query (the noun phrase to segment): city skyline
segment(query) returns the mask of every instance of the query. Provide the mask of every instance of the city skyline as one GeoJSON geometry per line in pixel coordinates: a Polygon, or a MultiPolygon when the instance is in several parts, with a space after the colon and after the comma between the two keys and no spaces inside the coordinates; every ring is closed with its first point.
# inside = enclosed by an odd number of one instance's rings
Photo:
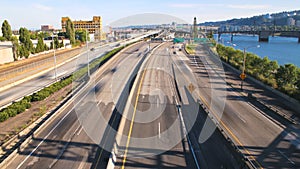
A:
{"type": "Polygon", "coordinates": [[[118,0],[113,2],[94,1],[92,0],[82,2],[78,0],[73,1],[67,0],[54,2],[49,0],[37,1],[38,0],[26,1],[15,0],[17,1],[3,1],[0,8],[0,22],[2,23],[5,19],[9,21],[13,29],[18,29],[21,27],[26,27],[30,29],[40,29],[40,25],[52,25],[56,28],[61,28],[60,21],[61,17],[68,16],[72,19],[77,20],[87,20],[94,16],[101,16],[103,19],[103,24],[104,26],[123,18],[138,14],[148,13],[165,14],[179,18],[189,23],[193,23],[193,17],[197,17],[198,24],[199,23],[210,21],[218,21],[237,18],[249,17],[262,14],[296,10],[294,1],[285,1],[281,0],[271,1],[270,0],[262,1],[255,0],[250,2],[234,0],[224,2],[220,0],[217,0],[213,2],[206,0],[199,1],[191,0],[185,1],[171,0],[161,1],[155,0],[150,2],[144,0],[138,1],[134,0],[126,2],[118,0]]]}

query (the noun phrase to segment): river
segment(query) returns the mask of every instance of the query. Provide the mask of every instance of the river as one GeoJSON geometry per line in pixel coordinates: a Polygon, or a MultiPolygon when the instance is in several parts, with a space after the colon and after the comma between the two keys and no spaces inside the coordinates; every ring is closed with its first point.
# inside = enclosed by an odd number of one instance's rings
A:
{"type": "MultiPolygon", "coordinates": [[[[300,67],[300,43],[298,43],[298,38],[278,37],[274,37],[270,36],[269,38],[269,42],[258,42],[258,36],[248,35],[234,35],[233,40],[233,42],[230,42],[231,36],[230,34],[222,34],[221,36],[221,40],[218,42],[228,46],[233,46],[234,48],[243,50],[244,47],[247,48],[247,52],[251,52],[261,57],[267,56],[270,60],[277,60],[278,64],[283,65],[283,64],[292,63],[300,67]],[[260,46],[259,48],[256,46],[260,46]]],[[[215,40],[217,39],[217,35],[214,35],[215,40]]]]}

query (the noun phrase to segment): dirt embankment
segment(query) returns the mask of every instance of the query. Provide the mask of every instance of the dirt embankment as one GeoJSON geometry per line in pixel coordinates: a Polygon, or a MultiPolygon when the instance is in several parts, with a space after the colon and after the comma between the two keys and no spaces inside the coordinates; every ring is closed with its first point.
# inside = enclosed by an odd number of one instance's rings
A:
{"type": "Polygon", "coordinates": [[[3,122],[0,122],[0,145],[1,145],[6,141],[8,140],[34,122],[40,117],[47,112],[51,110],[57,106],[60,102],[62,100],[72,91],[72,83],[53,94],[49,96],[49,97],[42,101],[34,102],[31,103],[32,106],[24,112],[3,122]]]}

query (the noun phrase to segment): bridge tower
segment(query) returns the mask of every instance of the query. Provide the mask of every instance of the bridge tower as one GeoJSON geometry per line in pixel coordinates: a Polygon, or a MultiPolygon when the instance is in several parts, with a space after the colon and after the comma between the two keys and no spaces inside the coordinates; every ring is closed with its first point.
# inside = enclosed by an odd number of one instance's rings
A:
{"type": "Polygon", "coordinates": [[[268,42],[269,41],[269,37],[271,33],[272,32],[266,31],[259,31],[259,42],[268,42]]]}
{"type": "Polygon", "coordinates": [[[198,38],[198,34],[197,23],[196,17],[194,17],[193,29],[192,36],[193,39],[198,38]]]}

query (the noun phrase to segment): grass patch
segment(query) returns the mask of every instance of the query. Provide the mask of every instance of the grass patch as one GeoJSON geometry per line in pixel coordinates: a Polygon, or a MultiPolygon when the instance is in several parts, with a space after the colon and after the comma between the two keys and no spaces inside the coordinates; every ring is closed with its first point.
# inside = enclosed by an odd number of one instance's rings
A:
{"type": "Polygon", "coordinates": [[[195,54],[196,52],[195,53],[196,49],[196,45],[194,44],[186,44],[185,47],[186,52],[189,54],[195,54]]]}

